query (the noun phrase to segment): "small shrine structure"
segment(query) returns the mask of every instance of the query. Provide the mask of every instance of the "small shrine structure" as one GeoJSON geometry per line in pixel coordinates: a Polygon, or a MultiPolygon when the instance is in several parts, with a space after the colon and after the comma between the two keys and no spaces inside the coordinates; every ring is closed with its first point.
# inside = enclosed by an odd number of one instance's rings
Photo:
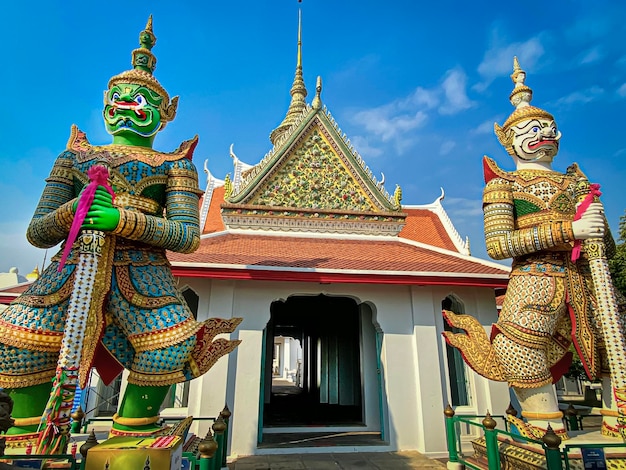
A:
{"type": "MultiPolygon", "coordinates": [[[[374,175],[323,103],[320,77],[310,104],[303,76],[301,31],[299,27],[296,68],[287,115],[270,134],[271,150],[255,164],[246,164],[230,149],[234,171],[219,180],[205,165],[206,181],[201,207],[201,245],[194,254],[170,254],[169,259],[188,300],[195,304],[199,317],[243,317],[243,322],[231,338],[242,340],[240,347],[185,390],[189,416],[213,415],[227,402],[233,411],[230,455],[237,456],[275,452],[272,445],[287,433],[302,432],[303,439],[315,438],[314,433],[347,433],[363,437],[363,450],[417,450],[431,456],[446,454],[445,430],[441,415],[443,405],[450,402],[459,414],[476,414],[487,409],[504,411],[510,402],[506,384],[491,382],[473,373],[443,339],[442,306],[459,312],[480,312],[479,321],[487,327],[497,320],[496,293],[507,287],[508,267],[470,256],[469,246],[452,224],[442,205],[443,194],[430,204],[405,205],[398,185],[391,195],[374,175]]],[[[300,452],[299,447],[279,445],[281,452],[300,452]]]]}

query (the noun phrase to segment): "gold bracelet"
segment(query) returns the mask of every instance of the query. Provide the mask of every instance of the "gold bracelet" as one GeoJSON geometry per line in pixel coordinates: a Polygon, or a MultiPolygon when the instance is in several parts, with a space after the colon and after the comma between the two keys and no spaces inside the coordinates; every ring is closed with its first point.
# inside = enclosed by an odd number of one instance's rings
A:
{"type": "Polygon", "coordinates": [[[563,417],[563,413],[561,411],[555,412],[538,412],[522,411],[522,416],[529,419],[559,419],[563,417]]]}
{"type": "Polygon", "coordinates": [[[575,237],[573,232],[572,223],[571,221],[564,221],[562,222],[561,231],[565,242],[571,242],[575,240],[575,237]]]}
{"type": "Polygon", "coordinates": [[[14,418],[14,426],[18,426],[18,427],[38,424],[42,421],[42,416],[36,416],[36,417],[14,418]]]}
{"type": "Polygon", "coordinates": [[[137,418],[123,417],[118,415],[116,412],[113,417],[113,421],[118,424],[125,426],[138,426],[151,424],[156,423],[160,419],[158,415],[151,417],[137,418]]]}

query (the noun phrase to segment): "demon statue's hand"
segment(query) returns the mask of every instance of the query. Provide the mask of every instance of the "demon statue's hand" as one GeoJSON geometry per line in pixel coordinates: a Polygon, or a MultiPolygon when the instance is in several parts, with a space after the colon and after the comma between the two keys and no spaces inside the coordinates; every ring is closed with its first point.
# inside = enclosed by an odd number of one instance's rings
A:
{"type": "Polygon", "coordinates": [[[120,218],[119,209],[113,206],[111,194],[102,186],[98,186],[95,193],[94,199],[86,215],[82,225],[82,229],[109,231],[113,231],[118,225],[120,218]]]}
{"type": "Polygon", "coordinates": [[[605,220],[603,207],[601,203],[591,203],[579,220],[572,222],[572,229],[576,239],[603,238],[605,233],[605,220]]]}

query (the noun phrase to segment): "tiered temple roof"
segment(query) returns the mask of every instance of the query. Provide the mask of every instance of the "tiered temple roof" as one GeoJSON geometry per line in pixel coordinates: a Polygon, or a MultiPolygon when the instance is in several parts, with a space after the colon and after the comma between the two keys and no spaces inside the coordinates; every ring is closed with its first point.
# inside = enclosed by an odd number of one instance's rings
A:
{"type": "Polygon", "coordinates": [[[498,264],[470,257],[468,242],[463,240],[454,227],[441,203],[444,193],[432,203],[421,205],[402,205],[399,186],[391,196],[376,178],[323,104],[321,99],[322,85],[318,76],[315,95],[310,105],[305,102],[307,91],[303,80],[301,28],[299,23],[296,69],[289,108],[283,121],[269,136],[274,147],[255,165],[244,164],[231,150],[234,177],[217,180],[207,171],[207,188],[201,204],[202,240],[199,250],[192,254],[169,253],[176,275],[211,278],[339,282],[461,285],[505,287],[509,269],[498,264]]]}

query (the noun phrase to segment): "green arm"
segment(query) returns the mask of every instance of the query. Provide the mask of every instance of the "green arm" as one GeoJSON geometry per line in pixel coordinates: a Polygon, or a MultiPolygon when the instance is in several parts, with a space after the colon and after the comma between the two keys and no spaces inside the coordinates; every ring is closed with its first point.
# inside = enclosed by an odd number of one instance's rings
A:
{"type": "Polygon", "coordinates": [[[64,151],[56,160],[49,176],[46,180],[46,185],[27,231],[27,239],[33,245],[39,248],[51,248],[67,238],[73,218],[72,206],[75,200],[73,182],[71,177],[73,162],[73,153],[64,151]]]}
{"type": "Polygon", "coordinates": [[[196,170],[192,162],[186,159],[182,159],[171,163],[168,173],[168,179],[166,189],[165,218],[123,209],[119,210],[120,218],[118,224],[112,233],[125,238],[142,242],[169,250],[184,253],[189,253],[195,251],[199,245],[200,230],[199,225],[199,196],[201,192],[198,187],[198,179],[196,170]]]}

